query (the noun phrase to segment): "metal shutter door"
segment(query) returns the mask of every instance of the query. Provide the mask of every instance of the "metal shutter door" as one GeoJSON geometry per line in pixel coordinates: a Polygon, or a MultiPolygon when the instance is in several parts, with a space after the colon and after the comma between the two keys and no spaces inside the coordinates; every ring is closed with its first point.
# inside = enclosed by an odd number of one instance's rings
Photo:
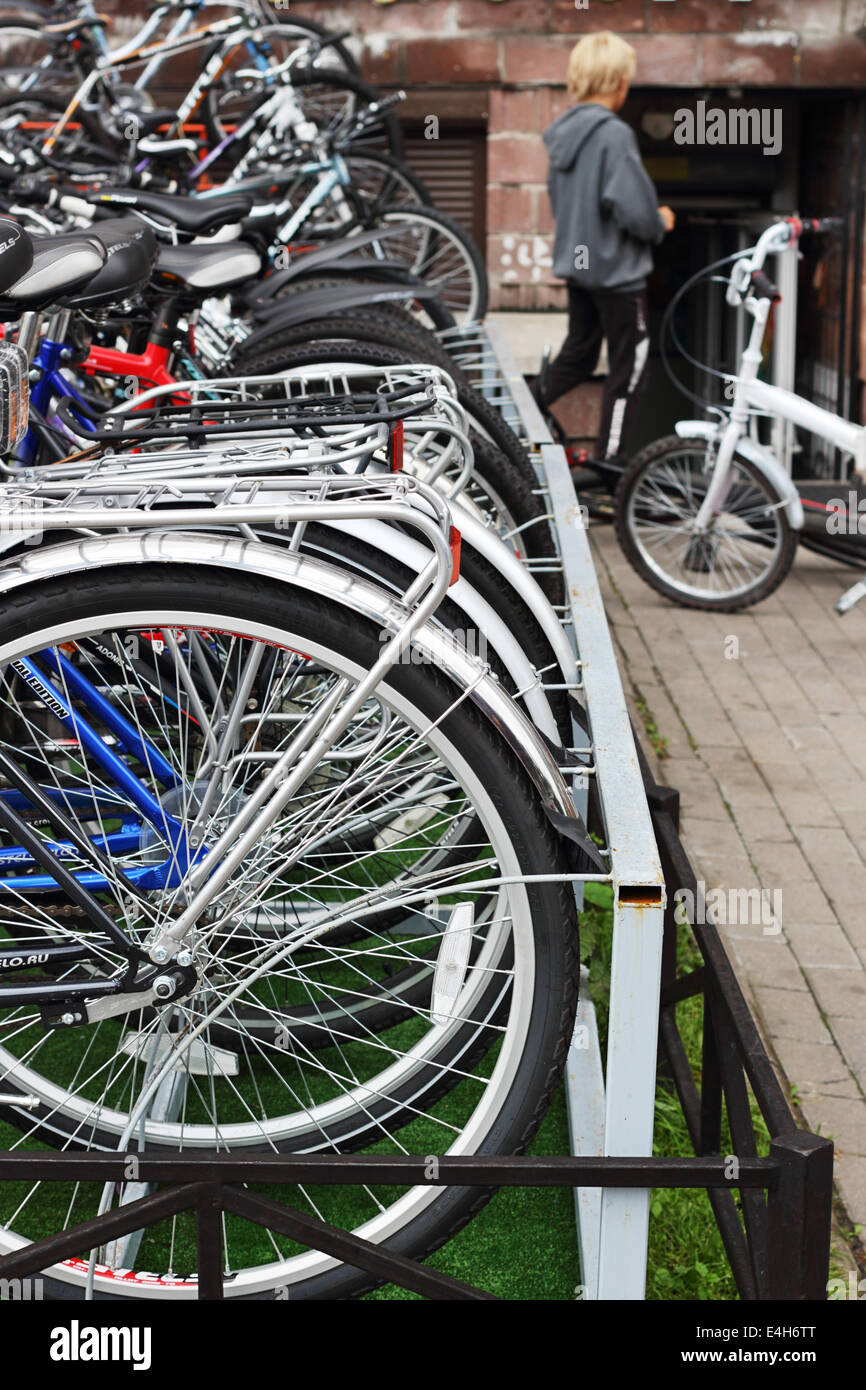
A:
{"type": "Polygon", "coordinates": [[[470,233],[480,246],[484,246],[486,202],[486,137],[483,127],[476,130],[441,128],[438,140],[426,139],[422,127],[411,126],[405,130],[405,162],[426,184],[437,207],[453,218],[470,233]]]}

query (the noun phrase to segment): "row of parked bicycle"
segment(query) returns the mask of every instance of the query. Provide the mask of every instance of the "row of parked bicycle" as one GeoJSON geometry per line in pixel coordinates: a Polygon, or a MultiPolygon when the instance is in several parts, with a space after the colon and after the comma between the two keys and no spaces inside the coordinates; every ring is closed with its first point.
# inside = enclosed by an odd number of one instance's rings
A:
{"type": "MultiPolygon", "coordinates": [[[[340,40],[247,0],[233,20],[210,25],[195,87],[176,115],[146,106],[159,58],[203,37],[187,29],[200,4],[162,4],[122,50],[103,47],[104,21],[87,3],[15,19],[18,48],[2,102],[4,213],[0,226],[2,477],[0,492],[0,1146],[120,1152],[510,1153],[528,1144],[556,1087],[573,1026],[578,975],[574,872],[607,877],[605,854],[588,834],[571,795],[574,653],[564,635],[555,542],[527,450],[483,394],[464,323],[483,312],[486,290],[480,255],[397,161],[388,104],[362,85],[340,40]],[[186,134],[191,114],[203,113],[205,133],[186,134]],[[144,70],[127,82],[133,53],[144,70]]],[[[283,1193],[297,1210],[414,1256],[435,1249],[484,1204],[485,1193],[425,1186],[314,1186],[283,1193]]],[[[195,1297],[194,1219],[176,1216],[46,1270],[45,1293],[60,1297],[195,1297]]],[[[368,1288],[370,1276],[281,1234],[223,1219],[227,1297],[346,1297],[368,1288]]],[[[5,1183],[0,1194],[0,1253],[148,1195],[133,1166],[123,1185],[5,1183]]]]}

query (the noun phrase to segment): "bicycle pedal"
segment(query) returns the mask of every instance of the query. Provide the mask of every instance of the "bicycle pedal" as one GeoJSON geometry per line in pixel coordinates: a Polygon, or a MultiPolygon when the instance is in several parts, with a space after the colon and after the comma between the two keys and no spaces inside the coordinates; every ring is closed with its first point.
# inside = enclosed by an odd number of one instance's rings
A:
{"type": "Polygon", "coordinates": [[[866,596],[866,580],[861,580],[846,591],[835,604],[834,611],[840,615],[844,615],[862,599],[866,596]]]}

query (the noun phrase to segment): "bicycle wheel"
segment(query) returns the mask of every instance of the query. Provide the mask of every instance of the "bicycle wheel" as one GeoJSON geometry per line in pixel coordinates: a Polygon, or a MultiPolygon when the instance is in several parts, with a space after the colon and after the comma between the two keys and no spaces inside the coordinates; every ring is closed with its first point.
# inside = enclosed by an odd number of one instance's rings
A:
{"type": "MultiPolygon", "coordinates": [[[[241,342],[233,360],[239,366],[279,350],[310,348],[310,363],[341,358],[380,365],[402,362],[422,362],[441,367],[450,374],[456,385],[460,404],[466,409],[479,432],[497,447],[532,488],[538,484],[535,472],[520,440],[495,407],[470,385],[465,373],[436,336],[405,311],[393,306],[385,313],[386,307],[378,303],[362,313],[358,310],[336,313],[289,328],[275,328],[273,337],[263,337],[249,350],[241,342]]],[[[311,282],[305,280],[300,287],[287,286],[277,297],[288,298],[311,282]]]]}
{"type": "Polygon", "coordinates": [[[288,9],[269,3],[265,0],[257,0],[257,7],[261,12],[267,23],[281,26],[286,25],[292,31],[303,32],[314,44],[321,43],[321,51],[315,64],[324,63],[331,68],[339,68],[357,77],[361,77],[361,70],[344,39],[335,37],[332,31],[325,25],[311,19],[301,19],[290,13],[288,9]]]}
{"type": "Polygon", "coordinates": [[[706,533],[698,536],[693,524],[709,487],[715,458],[704,440],[669,436],[649,446],[634,459],[622,477],[617,491],[615,525],[622,549],[633,568],[654,590],[684,606],[733,612],[763,600],[782,583],[793,563],[798,537],[789,522],[782,499],[769,479],[748,459],[735,453],[729,491],[706,533]]]}
{"type": "MultiPolygon", "coordinates": [[[[375,218],[384,206],[430,206],[433,199],[423,182],[403,164],[381,150],[351,150],[344,155],[352,180],[352,191],[375,218]]],[[[269,159],[266,164],[252,166],[250,173],[260,174],[272,168],[281,201],[288,203],[286,218],[299,208],[318,182],[321,174],[306,174],[299,170],[295,178],[286,183],[285,164],[281,167],[269,159]]],[[[345,233],[345,222],[329,198],[309,215],[304,225],[305,236],[329,238],[345,233]]]]}
{"type": "Polygon", "coordinates": [[[104,165],[115,158],[114,151],[105,133],[92,112],[80,107],[59,138],[58,143],[47,160],[41,151],[46,137],[66,108],[67,100],[41,89],[35,89],[31,92],[20,93],[12,91],[0,93],[0,136],[6,149],[22,161],[23,167],[30,168],[39,163],[46,163],[70,171],[90,172],[95,165],[104,165]]]}
{"type": "Polygon", "coordinates": [[[364,248],[361,254],[366,258],[391,261],[405,268],[408,273],[430,285],[458,324],[476,322],[485,316],[489,300],[488,282],[483,258],[473,240],[454,219],[433,208],[388,207],[380,210],[376,223],[388,229],[388,235],[364,248]]]}
{"type": "MultiPolygon", "coordinates": [[[[570,887],[535,878],[563,871],[561,850],[521,769],[487,724],[436,668],[404,664],[395,669],[232,878],[195,935],[201,986],[166,1010],[154,1007],[67,1031],[45,1032],[31,1008],[4,1009],[0,1031],[0,1085],[24,1093],[36,1109],[13,1112],[24,1142],[126,1151],[134,1134],[148,1151],[202,1148],[339,1151],[372,1145],[383,1152],[511,1152],[530,1141],[559,1075],[574,1014],[577,930],[570,887]],[[472,951],[455,1005],[435,1023],[424,1009],[380,1032],[342,1039],[339,1002],[430,950],[430,927],[455,904],[473,903],[472,951]],[[466,813],[480,826],[473,861],[409,888],[416,861],[466,813]],[[369,933],[363,909],[382,883],[399,885],[409,932],[369,933]],[[282,1024],[296,1002],[318,1002],[331,1045],[310,1054],[282,1024]],[[390,826],[401,799],[422,816],[366,854],[352,847],[352,835],[380,810],[390,826]],[[270,903],[295,904],[291,934],[261,938],[270,903]],[[328,929],[348,917],[366,934],[338,949],[329,943],[328,929]],[[246,1026],[247,1010],[270,1017],[275,1029],[269,1044],[246,1026]],[[280,897],[268,898],[261,883],[276,868],[280,897]],[[233,1047],[211,1043],[215,1024],[233,1036],[233,1047]]],[[[179,885],[153,886],[179,853],[166,819],[203,826],[205,843],[239,813],[256,784],[255,754],[278,750],[338,681],[355,682],[381,650],[375,626],[310,589],[267,585],[244,573],[143,564],[70,582],[50,580],[7,603],[0,662],[5,690],[6,748],[38,775],[90,838],[111,846],[112,864],[135,880],[135,904],[110,874],[98,894],[139,941],[171,913],[179,885]],[[74,695],[71,666],[87,677],[177,774],[180,783],[166,792],[155,756],[145,760],[163,815],[143,825],[84,737],[85,702],[74,695]],[[29,656],[46,682],[55,663],[67,676],[57,687],[76,706],[75,739],[62,739],[34,688],[12,671],[29,656]],[[251,714],[236,757],[206,816],[204,776],[210,735],[251,714]],[[138,655],[162,643],[161,683],[141,674],[138,655]]],[[[277,1191],[293,1205],[397,1249],[422,1254],[436,1247],[483,1205],[486,1193],[424,1188],[277,1191]]],[[[227,1218],[224,1233],[228,1297],[346,1296],[369,1286],[369,1278],[267,1230],[260,1237],[227,1218]]],[[[179,1218],[102,1252],[93,1283],[96,1296],[194,1297],[195,1246],[190,1226],[179,1218]]],[[[4,857],[3,928],[17,948],[82,940],[80,924],[56,912],[23,863],[4,857]]],[[[97,1197],[83,1184],[54,1194],[14,1184],[1,1194],[0,1251],[93,1214],[97,1197]]],[[[80,1297],[88,1274],[82,1260],[47,1270],[49,1293],[80,1297]]],[[[106,974],[117,966],[107,940],[85,931],[106,974]]],[[[120,1190],[120,1202],[143,1194],[132,1181],[120,1190]]],[[[70,982],[83,967],[60,972],[70,982]]]]}
{"type": "Polygon", "coordinates": [[[63,78],[64,66],[68,68],[67,76],[72,74],[72,68],[64,62],[64,52],[55,39],[43,33],[43,24],[36,19],[28,20],[26,16],[11,18],[3,14],[0,18],[0,89],[18,90],[24,85],[31,86],[51,67],[52,78],[63,78]]]}

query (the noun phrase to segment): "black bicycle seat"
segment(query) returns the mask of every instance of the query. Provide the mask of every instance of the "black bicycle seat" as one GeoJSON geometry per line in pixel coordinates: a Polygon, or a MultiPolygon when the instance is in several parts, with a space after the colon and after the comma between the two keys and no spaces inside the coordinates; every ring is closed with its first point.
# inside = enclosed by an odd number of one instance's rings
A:
{"type": "Polygon", "coordinates": [[[118,303],[137,294],[149,281],[159,249],[155,236],[150,229],[134,217],[97,223],[90,233],[105,247],[107,258],[104,265],[84,287],[63,299],[64,307],[92,309],[118,303]]]}
{"type": "Polygon", "coordinates": [[[133,209],[148,213],[164,222],[167,227],[173,227],[191,236],[207,235],[224,226],[239,222],[250,213],[253,198],[247,194],[226,194],[211,198],[197,198],[155,193],[148,190],[109,187],[89,196],[88,200],[97,206],[114,209],[133,209]]]}
{"type": "Polygon", "coordinates": [[[34,249],[32,239],[17,222],[7,218],[0,218],[0,292],[5,290],[27,273],[33,263],[34,249]]]}
{"type": "Polygon", "coordinates": [[[156,110],[130,112],[136,123],[140,134],[147,135],[155,133],[163,126],[171,128],[177,123],[177,113],[169,109],[160,109],[156,110]]]}
{"type": "Polygon", "coordinates": [[[231,241],[211,246],[195,245],[160,247],[158,259],[154,274],[154,282],[163,288],[191,292],[201,299],[223,292],[258,275],[261,269],[261,258],[254,248],[244,243],[231,241]]]}
{"type": "Polygon", "coordinates": [[[108,254],[103,244],[92,234],[78,232],[34,239],[32,261],[28,269],[11,283],[0,282],[6,286],[0,297],[0,321],[16,320],[24,312],[46,308],[88,284],[105,263],[108,254]]]}

